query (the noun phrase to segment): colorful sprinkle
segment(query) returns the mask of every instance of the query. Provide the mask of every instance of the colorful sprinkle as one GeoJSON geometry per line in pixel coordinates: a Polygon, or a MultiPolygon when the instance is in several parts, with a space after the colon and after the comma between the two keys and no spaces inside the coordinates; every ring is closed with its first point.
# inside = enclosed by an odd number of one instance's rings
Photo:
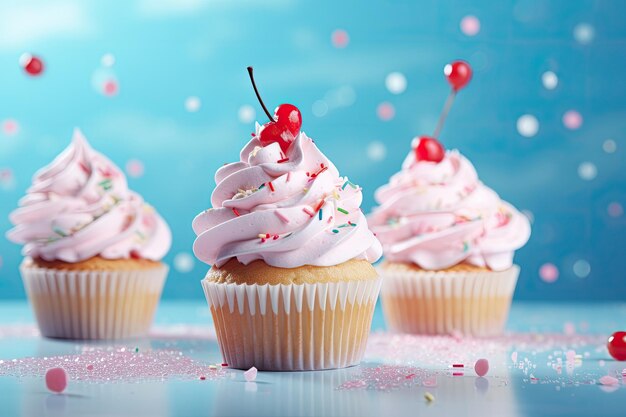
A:
{"type": "Polygon", "coordinates": [[[335,229],[333,229],[332,232],[336,234],[339,233],[339,230],[335,229]]]}
{"type": "Polygon", "coordinates": [[[315,213],[312,211],[310,207],[306,206],[301,210],[310,216],[311,217],[313,217],[315,213]]]}
{"type": "Polygon", "coordinates": [[[435,399],[434,395],[429,392],[425,392],[424,397],[428,403],[434,402],[435,400],[435,399]]]}
{"type": "Polygon", "coordinates": [[[337,210],[338,211],[344,214],[348,214],[350,213],[346,210],[342,208],[338,207],[337,210]]]}
{"type": "Polygon", "coordinates": [[[275,189],[271,181],[267,183],[269,184],[268,185],[271,191],[274,192],[275,190],[275,189]]]}
{"type": "Polygon", "coordinates": [[[464,364],[453,364],[452,367],[455,368],[464,368],[464,364]]]}
{"type": "Polygon", "coordinates": [[[200,376],[199,379],[202,380],[206,380],[206,377],[204,376],[200,376]]]}
{"type": "Polygon", "coordinates": [[[323,218],[323,210],[320,208],[318,212],[318,216],[319,220],[322,220],[323,218]]]}
{"type": "Polygon", "coordinates": [[[99,183],[100,186],[106,191],[110,190],[112,187],[112,183],[111,179],[107,178],[99,183]]]}
{"type": "Polygon", "coordinates": [[[233,213],[238,217],[239,215],[240,217],[240,214],[237,210],[236,208],[232,208],[233,213]]]}
{"type": "Polygon", "coordinates": [[[488,373],[489,369],[489,363],[487,359],[478,359],[475,364],[474,369],[477,375],[481,377],[485,376],[488,373]]]}
{"type": "Polygon", "coordinates": [[[287,175],[286,182],[289,182],[291,177],[291,172],[288,172],[287,175]]]}
{"type": "Polygon", "coordinates": [[[265,184],[263,184],[257,188],[259,189],[257,190],[260,190],[265,187],[265,184]]]}
{"type": "Polygon", "coordinates": [[[46,387],[51,391],[57,393],[61,393],[67,388],[68,382],[68,376],[65,370],[59,367],[60,368],[52,368],[46,371],[45,377],[46,387]]]}
{"type": "Polygon", "coordinates": [[[274,211],[275,215],[283,222],[288,224],[290,222],[288,218],[285,215],[278,211],[274,211]]]}
{"type": "Polygon", "coordinates": [[[289,161],[289,158],[287,157],[284,158],[279,160],[278,159],[277,163],[283,163],[289,161]]]}

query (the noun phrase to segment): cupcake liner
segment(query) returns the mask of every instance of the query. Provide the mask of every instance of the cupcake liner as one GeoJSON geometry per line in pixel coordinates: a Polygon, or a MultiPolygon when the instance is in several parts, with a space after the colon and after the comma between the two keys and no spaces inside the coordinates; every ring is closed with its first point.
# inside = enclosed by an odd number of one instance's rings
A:
{"type": "Polygon", "coordinates": [[[202,285],[211,311],[224,361],[231,367],[245,369],[255,366],[259,370],[291,371],[341,368],[358,364],[363,356],[377,297],[380,289],[381,278],[373,280],[349,281],[334,283],[262,285],[234,284],[224,284],[203,280],[202,285]]]}
{"type": "Polygon", "coordinates": [[[147,270],[117,271],[70,271],[42,268],[23,263],[20,269],[25,288],[32,306],[42,335],[46,337],[76,339],[118,339],[145,335],[150,327],[169,268],[164,264],[147,270]]]}
{"type": "Polygon", "coordinates": [[[491,271],[397,271],[390,268],[378,268],[378,272],[385,279],[381,294],[383,309],[388,327],[393,331],[420,334],[451,334],[460,333],[467,336],[485,337],[498,335],[503,332],[520,269],[516,264],[507,270],[495,272],[491,271]]]}

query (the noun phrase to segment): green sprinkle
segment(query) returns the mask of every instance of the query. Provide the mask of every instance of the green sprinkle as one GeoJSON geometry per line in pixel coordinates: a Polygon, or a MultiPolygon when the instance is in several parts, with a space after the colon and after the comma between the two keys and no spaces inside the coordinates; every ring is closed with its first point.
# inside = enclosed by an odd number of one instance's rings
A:
{"type": "Polygon", "coordinates": [[[355,223],[351,223],[350,221],[349,225],[352,227],[356,227],[356,224],[355,223]]]}
{"type": "Polygon", "coordinates": [[[349,226],[350,225],[346,223],[344,224],[343,224],[339,226],[336,227],[338,228],[344,228],[349,226]]]}
{"type": "Polygon", "coordinates": [[[263,184],[257,188],[259,189],[257,190],[260,190],[265,187],[265,183],[263,184]]]}
{"type": "Polygon", "coordinates": [[[61,230],[57,228],[54,228],[53,231],[62,237],[66,237],[68,235],[65,233],[61,230]]]}
{"type": "Polygon", "coordinates": [[[319,220],[322,220],[323,216],[323,213],[321,207],[319,210],[319,214],[318,216],[319,220]]]}
{"type": "Polygon", "coordinates": [[[344,181],[346,182],[342,185],[341,189],[342,188],[343,191],[347,185],[348,185],[349,181],[344,181]]]}
{"type": "Polygon", "coordinates": [[[339,233],[339,230],[335,229],[333,229],[332,232],[336,234],[337,233],[339,233]]]}
{"type": "Polygon", "coordinates": [[[139,348],[137,347],[135,347],[135,353],[138,353],[139,352],[139,348]]]}
{"type": "Polygon", "coordinates": [[[466,252],[469,250],[469,246],[467,242],[465,240],[463,243],[463,251],[466,252]]]}
{"type": "Polygon", "coordinates": [[[110,190],[112,187],[112,183],[111,179],[105,179],[98,184],[106,191],[110,190]]]}
{"type": "Polygon", "coordinates": [[[350,213],[346,210],[342,208],[338,207],[337,210],[338,211],[344,214],[348,214],[350,213]]]}

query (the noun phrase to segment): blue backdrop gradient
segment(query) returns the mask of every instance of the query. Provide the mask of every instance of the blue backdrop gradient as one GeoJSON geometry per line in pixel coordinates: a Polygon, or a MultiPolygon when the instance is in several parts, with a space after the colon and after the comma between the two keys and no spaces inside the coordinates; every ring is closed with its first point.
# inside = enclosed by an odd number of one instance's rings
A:
{"type": "MultiPolygon", "coordinates": [[[[265,119],[248,80],[245,66],[254,64],[257,82],[269,108],[286,101],[301,107],[304,129],[345,175],[364,187],[364,211],[373,207],[373,191],[398,170],[414,135],[432,133],[449,88],[441,71],[447,62],[462,57],[476,70],[471,85],[459,94],[440,139],[448,146],[460,149],[475,165],[482,180],[534,218],[532,238],[515,256],[523,271],[515,294],[518,299],[625,299],[626,289],[622,263],[626,251],[626,174],[626,76],[626,2],[614,1],[433,1],[294,1],[194,0],[101,2],[62,0],[0,3],[0,174],[0,232],[10,229],[8,215],[29,185],[32,174],[55,157],[69,142],[73,127],[80,127],[93,146],[124,168],[129,160],[142,161],[146,173],[128,182],[170,222],[175,242],[166,260],[172,267],[164,298],[202,298],[199,282],[209,266],[189,262],[194,235],[189,224],[197,213],[209,207],[214,173],[223,163],[235,160],[253,130],[249,105],[263,124],[265,119]],[[41,77],[28,77],[17,62],[24,51],[39,54],[47,67],[41,77]],[[384,81],[391,72],[401,72],[407,80],[406,91],[392,95],[384,81]],[[533,115],[538,122],[538,133],[527,138],[517,121],[523,115],[533,115]],[[461,30],[460,23],[468,14],[477,17],[481,29],[473,37],[461,30]],[[560,273],[552,284],[541,279],[539,271],[544,264],[553,264],[560,273]],[[102,79],[117,79],[120,92],[110,97],[101,93],[102,79]],[[376,112],[381,102],[393,106],[396,116],[385,122],[376,112]],[[344,29],[350,40],[343,48],[331,42],[334,31],[344,29]],[[555,88],[546,88],[541,76],[549,70],[559,79],[555,88]],[[200,108],[192,112],[184,105],[189,97],[198,97],[200,108]],[[115,57],[115,65],[100,62],[105,53],[115,57]],[[572,109],[574,115],[567,128],[562,117],[572,109]],[[582,126],[575,128],[576,114],[582,115],[582,126]],[[20,127],[12,133],[11,120],[20,127]]],[[[24,298],[19,274],[20,248],[2,238],[0,242],[0,298],[24,298]]]]}

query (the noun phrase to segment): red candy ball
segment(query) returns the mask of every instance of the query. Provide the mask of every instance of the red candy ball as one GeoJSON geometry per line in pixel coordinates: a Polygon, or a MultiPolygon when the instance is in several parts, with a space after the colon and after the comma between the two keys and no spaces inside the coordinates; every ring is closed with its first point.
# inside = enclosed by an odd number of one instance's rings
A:
{"type": "Polygon", "coordinates": [[[471,79],[472,75],[472,70],[469,64],[464,61],[459,60],[446,65],[444,68],[444,73],[453,90],[457,91],[463,88],[468,84],[471,79]]]}
{"type": "Polygon", "coordinates": [[[445,155],[445,150],[439,141],[433,138],[425,136],[419,137],[419,143],[415,149],[416,161],[428,161],[438,163],[442,161],[445,155]]]}
{"type": "Polygon", "coordinates": [[[20,57],[20,64],[26,73],[32,76],[37,76],[41,74],[44,69],[44,65],[42,60],[37,56],[26,53],[20,57]]]}
{"type": "Polygon", "coordinates": [[[286,153],[291,144],[300,131],[302,123],[301,113],[298,108],[290,104],[282,104],[275,109],[274,120],[263,125],[259,133],[259,139],[262,145],[266,146],[272,143],[277,142],[280,146],[282,151],[286,153]]]}
{"type": "Polygon", "coordinates": [[[619,331],[614,333],[609,338],[607,344],[607,348],[610,355],[615,359],[619,361],[626,361],[626,331],[619,331]]]}

